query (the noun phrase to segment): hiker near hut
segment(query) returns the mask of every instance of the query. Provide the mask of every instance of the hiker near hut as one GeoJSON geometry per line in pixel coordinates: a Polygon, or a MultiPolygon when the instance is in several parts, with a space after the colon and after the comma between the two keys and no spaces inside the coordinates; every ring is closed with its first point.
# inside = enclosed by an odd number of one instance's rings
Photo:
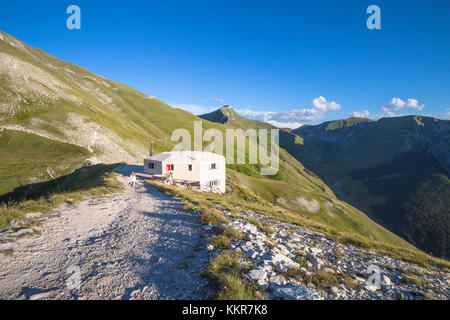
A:
{"type": "Polygon", "coordinates": [[[136,178],[136,176],[134,172],[132,172],[130,176],[130,180],[129,185],[130,185],[132,190],[135,190],[136,178]]]}

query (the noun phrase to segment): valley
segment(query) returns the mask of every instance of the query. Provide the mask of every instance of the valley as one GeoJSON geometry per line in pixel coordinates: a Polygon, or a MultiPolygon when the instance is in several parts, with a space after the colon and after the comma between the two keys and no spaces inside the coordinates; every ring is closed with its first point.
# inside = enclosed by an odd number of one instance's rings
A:
{"type": "Polygon", "coordinates": [[[375,122],[367,119],[351,119],[329,122],[315,126],[304,126],[292,132],[302,138],[304,144],[286,148],[309,169],[318,175],[334,190],[338,197],[363,211],[376,221],[420,248],[437,256],[448,258],[450,253],[448,248],[450,227],[448,199],[450,195],[449,172],[450,147],[450,121],[427,117],[407,116],[403,117],[381,119],[375,122]]]}

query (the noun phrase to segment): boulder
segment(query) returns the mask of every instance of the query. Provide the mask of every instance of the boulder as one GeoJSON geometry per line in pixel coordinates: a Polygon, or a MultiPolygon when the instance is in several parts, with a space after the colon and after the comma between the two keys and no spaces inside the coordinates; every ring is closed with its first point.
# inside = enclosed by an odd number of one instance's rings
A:
{"type": "Polygon", "coordinates": [[[374,292],[380,289],[376,284],[366,283],[363,287],[367,290],[373,292],[374,292]]]}
{"type": "Polygon", "coordinates": [[[256,226],[250,223],[236,221],[231,223],[232,226],[236,227],[242,231],[246,233],[252,234],[254,235],[258,234],[258,230],[256,226]]]}
{"type": "Polygon", "coordinates": [[[264,248],[265,246],[265,244],[264,239],[257,237],[256,239],[252,241],[253,246],[260,248],[264,248]]]}
{"type": "Polygon", "coordinates": [[[392,284],[392,283],[389,277],[384,274],[383,274],[381,278],[381,283],[386,286],[391,286],[392,284]]]}
{"type": "Polygon", "coordinates": [[[311,262],[311,263],[316,269],[321,270],[324,266],[323,261],[319,258],[315,257],[313,254],[309,253],[308,253],[306,257],[307,261],[311,262]]]}
{"type": "Polygon", "coordinates": [[[281,244],[277,246],[279,247],[275,249],[277,250],[282,254],[286,256],[287,256],[291,255],[290,251],[283,245],[281,244]]]}
{"type": "Polygon", "coordinates": [[[42,300],[47,298],[55,291],[46,291],[48,292],[43,292],[29,296],[29,300],[42,300]]]}
{"type": "Polygon", "coordinates": [[[298,268],[300,267],[298,263],[294,262],[293,260],[288,257],[284,255],[279,253],[274,253],[271,257],[270,263],[274,265],[275,269],[276,270],[280,272],[285,272],[290,268],[298,268]]]}
{"type": "Polygon", "coordinates": [[[289,268],[293,268],[298,269],[300,268],[300,265],[299,264],[295,262],[290,263],[283,261],[281,261],[275,264],[275,270],[279,272],[287,272],[289,268]]]}
{"type": "Polygon", "coordinates": [[[336,287],[332,287],[331,289],[331,293],[336,296],[340,296],[340,290],[336,287]]]}
{"type": "Polygon", "coordinates": [[[272,255],[271,261],[276,265],[278,263],[282,262],[286,264],[293,264],[294,262],[288,257],[282,254],[278,253],[272,255]]]}
{"type": "Polygon", "coordinates": [[[17,237],[27,234],[30,234],[34,232],[32,229],[22,229],[12,234],[12,236],[17,237]]]}
{"type": "Polygon", "coordinates": [[[15,220],[11,220],[10,223],[9,223],[12,228],[20,228],[20,224],[15,220]]]}
{"type": "Polygon", "coordinates": [[[267,275],[267,273],[265,269],[261,268],[257,268],[250,271],[247,275],[248,278],[256,282],[265,282],[267,275]]]}
{"type": "Polygon", "coordinates": [[[268,264],[267,263],[265,260],[262,266],[263,269],[267,272],[272,272],[273,268],[273,266],[268,264]]]}
{"type": "Polygon", "coordinates": [[[244,244],[241,248],[242,252],[243,252],[252,259],[254,259],[258,256],[260,255],[260,251],[253,247],[254,246],[244,244]]]}
{"type": "Polygon", "coordinates": [[[311,290],[301,285],[298,285],[292,284],[290,285],[277,287],[274,291],[273,294],[277,297],[286,300],[314,300],[318,298],[315,293],[311,290]]]}
{"type": "Polygon", "coordinates": [[[269,278],[270,283],[280,286],[284,286],[287,282],[287,281],[284,276],[278,275],[274,275],[269,278]]]}
{"type": "Polygon", "coordinates": [[[0,251],[6,251],[13,250],[15,248],[15,244],[13,243],[2,243],[4,244],[0,244],[0,251]]]}
{"type": "Polygon", "coordinates": [[[316,255],[323,252],[323,250],[317,247],[310,247],[309,249],[312,254],[316,255]]]}
{"type": "Polygon", "coordinates": [[[43,213],[41,212],[34,212],[26,214],[26,218],[29,219],[33,219],[41,217],[43,213]]]}

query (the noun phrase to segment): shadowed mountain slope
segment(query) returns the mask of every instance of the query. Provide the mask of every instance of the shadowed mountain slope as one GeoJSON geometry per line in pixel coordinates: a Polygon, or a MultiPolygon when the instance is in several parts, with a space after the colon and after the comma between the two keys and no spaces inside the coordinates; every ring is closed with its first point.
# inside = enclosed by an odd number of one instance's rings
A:
{"type": "Polygon", "coordinates": [[[450,234],[450,186],[449,182],[450,162],[450,121],[420,116],[407,116],[394,118],[384,118],[375,122],[365,119],[351,119],[327,122],[316,126],[305,126],[292,131],[303,139],[303,145],[288,147],[289,152],[325,181],[339,197],[363,211],[376,221],[420,248],[439,256],[448,258],[450,254],[449,248],[450,234]]]}

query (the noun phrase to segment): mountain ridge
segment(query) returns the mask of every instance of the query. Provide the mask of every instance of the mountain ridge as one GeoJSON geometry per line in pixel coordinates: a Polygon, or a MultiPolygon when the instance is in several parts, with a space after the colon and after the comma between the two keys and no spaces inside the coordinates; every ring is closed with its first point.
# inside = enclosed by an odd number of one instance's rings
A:
{"type": "Polygon", "coordinates": [[[225,124],[229,124],[235,127],[243,129],[247,129],[251,127],[256,127],[262,129],[262,128],[269,129],[275,129],[276,127],[268,123],[255,120],[251,120],[244,117],[239,114],[230,106],[226,105],[212,112],[198,116],[201,118],[212,122],[225,124]]]}
{"type": "Polygon", "coordinates": [[[330,130],[326,130],[328,123],[296,129],[292,132],[303,138],[304,145],[297,150],[291,149],[291,153],[326,182],[338,196],[366,213],[375,220],[419,247],[440,256],[449,257],[450,253],[447,245],[450,240],[450,235],[446,230],[450,229],[448,203],[450,186],[448,182],[450,171],[450,121],[424,116],[413,115],[393,118],[383,118],[377,121],[361,123],[357,125],[330,130]],[[435,193],[425,197],[425,185],[434,187],[435,193]],[[413,207],[422,202],[422,217],[413,207]],[[427,231],[419,230],[417,224],[422,224],[427,231]]]}

